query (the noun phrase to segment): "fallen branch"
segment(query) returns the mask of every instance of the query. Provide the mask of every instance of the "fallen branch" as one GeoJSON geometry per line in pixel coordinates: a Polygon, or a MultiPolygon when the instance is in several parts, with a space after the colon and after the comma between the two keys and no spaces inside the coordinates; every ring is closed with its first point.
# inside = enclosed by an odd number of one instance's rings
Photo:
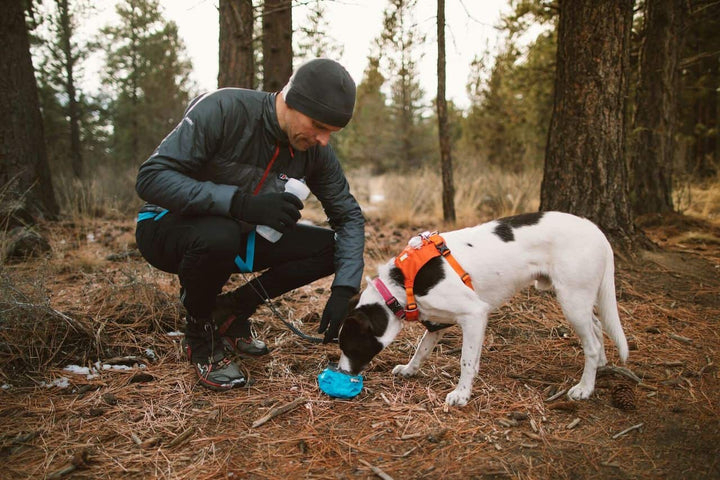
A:
{"type": "Polygon", "coordinates": [[[671,333],[667,334],[673,339],[682,342],[682,343],[691,344],[693,343],[693,339],[671,333]]]}
{"type": "Polygon", "coordinates": [[[644,424],[645,423],[641,423],[634,425],[614,435],[613,435],[612,439],[616,439],[634,430],[641,428],[644,424]]]}
{"type": "Polygon", "coordinates": [[[624,367],[620,367],[611,365],[606,365],[597,369],[598,373],[603,373],[607,372],[616,373],[626,377],[636,382],[637,383],[641,383],[642,381],[636,374],[629,369],[624,367]]]}
{"type": "Polygon", "coordinates": [[[167,446],[169,448],[175,447],[175,446],[179,445],[189,438],[195,431],[195,427],[192,426],[181,433],[174,438],[167,446]]]}
{"type": "Polygon", "coordinates": [[[362,459],[359,459],[359,462],[365,465],[372,470],[372,472],[380,478],[384,480],[393,480],[393,478],[387,474],[381,469],[377,467],[362,459]]]}
{"type": "Polygon", "coordinates": [[[553,395],[545,399],[545,402],[550,402],[562,396],[567,391],[564,389],[562,389],[553,395]]]}
{"type": "Polygon", "coordinates": [[[300,405],[308,402],[307,398],[301,397],[285,405],[272,409],[269,413],[255,421],[252,425],[252,429],[258,427],[277,416],[281,415],[291,410],[292,410],[300,405]]]}
{"type": "Polygon", "coordinates": [[[68,465],[49,474],[46,478],[49,479],[56,479],[73,472],[78,468],[86,465],[89,458],[89,454],[87,450],[83,449],[75,454],[68,465]]]}

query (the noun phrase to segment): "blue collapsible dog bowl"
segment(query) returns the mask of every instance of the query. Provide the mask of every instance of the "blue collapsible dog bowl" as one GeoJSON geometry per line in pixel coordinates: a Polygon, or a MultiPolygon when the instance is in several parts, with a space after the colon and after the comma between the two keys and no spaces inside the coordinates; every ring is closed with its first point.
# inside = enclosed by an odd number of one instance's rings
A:
{"type": "Polygon", "coordinates": [[[338,369],[336,365],[331,364],[318,375],[318,383],[320,390],[332,397],[346,399],[355,397],[361,392],[363,385],[363,377],[360,375],[352,375],[338,369]]]}

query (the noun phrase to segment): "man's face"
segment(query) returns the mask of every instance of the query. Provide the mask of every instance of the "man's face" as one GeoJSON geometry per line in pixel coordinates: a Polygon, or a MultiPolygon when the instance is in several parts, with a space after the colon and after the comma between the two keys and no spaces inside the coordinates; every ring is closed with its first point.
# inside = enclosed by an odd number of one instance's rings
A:
{"type": "Polygon", "coordinates": [[[300,151],[304,151],[318,144],[325,146],[328,144],[331,134],[342,129],[340,128],[322,123],[311,118],[294,109],[290,109],[288,114],[287,133],[291,144],[293,148],[300,151]]]}

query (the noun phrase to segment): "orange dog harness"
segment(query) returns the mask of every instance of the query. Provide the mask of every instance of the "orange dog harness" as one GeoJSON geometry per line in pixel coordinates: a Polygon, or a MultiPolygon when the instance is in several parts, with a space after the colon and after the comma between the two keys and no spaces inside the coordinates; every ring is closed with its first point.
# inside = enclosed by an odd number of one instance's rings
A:
{"type": "Polygon", "coordinates": [[[452,255],[443,238],[436,232],[424,232],[417,237],[413,238],[405,248],[395,259],[395,264],[402,272],[405,279],[404,283],[407,299],[407,304],[405,308],[405,318],[409,321],[417,321],[419,314],[413,290],[415,277],[420,269],[430,260],[438,256],[443,256],[469,289],[474,289],[470,277],[452,255]]]}

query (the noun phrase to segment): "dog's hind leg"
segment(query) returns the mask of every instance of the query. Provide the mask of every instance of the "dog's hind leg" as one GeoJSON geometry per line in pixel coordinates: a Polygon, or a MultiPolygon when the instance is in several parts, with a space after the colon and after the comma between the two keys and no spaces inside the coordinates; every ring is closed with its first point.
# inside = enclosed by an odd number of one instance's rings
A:
{"type": "Polygon", "coordinates": [[[590,296],[581,291],[576,290],[568,292],[556,286],[557,297],[564,313],[572,327],[580,338],[584,354],[584,369],[580,382],[571,388],[567,394],[569,398],[574,400],[587,399],[594,391],[596,372],[604,355],[602,343],[598,338],[592,310],[593,302],[590,296]]]}
{"type": "Polygon", "coordinates": [[[604,345],[604,337],[603,332],[602,325],[598,318],[593,314],[592,318],[593,324],[593,331],[597,340],[600,344],[600,357],[598,363],[598,367],[606,366],[607,362],[604,345]]]}
{"type": "Polygon", "coordinates": [[[393,370],[393,374],[400,376],[407,377],[415,375],[428,355],[432,352],[434,348],[445,333],[445,328],[434,332],[427,330],[426,331],[417,347],[415,352],[408,364],[402,365],[397,365],[393,370]]]}

